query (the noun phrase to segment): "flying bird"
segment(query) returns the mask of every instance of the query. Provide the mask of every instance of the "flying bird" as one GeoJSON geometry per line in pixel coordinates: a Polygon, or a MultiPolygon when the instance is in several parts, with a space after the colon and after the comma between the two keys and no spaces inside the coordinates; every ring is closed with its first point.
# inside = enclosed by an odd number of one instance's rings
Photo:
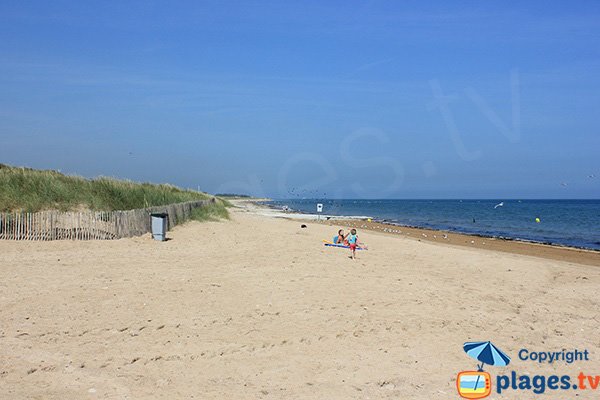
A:
{"type": "Polygon", "coordinates": [[[503,207],[504,205],[503,201],[502,203],[501,201],[500,203],[495,205],[494,208],[495,209],[499,207],[503,207]]]}

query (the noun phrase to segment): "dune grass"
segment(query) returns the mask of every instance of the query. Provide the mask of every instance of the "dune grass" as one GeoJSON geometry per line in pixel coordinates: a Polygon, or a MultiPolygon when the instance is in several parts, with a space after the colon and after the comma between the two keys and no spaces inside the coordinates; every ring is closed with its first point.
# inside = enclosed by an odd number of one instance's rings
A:
{"type": "Polygon", "coordinates": [[[44,210],[57,210],[64,211],[85,209],[102,211],[125,210],[170,204],[187,201],[200,200],[213,197],[205,193],[190,190],[186,190],[167,184],[138,183],[130,181],[104,177],[93,179],[65,175],[56,171],[13,167],[0,164],[0,211],[23,211],[32,212],[44,210]]]}
{"type": "Polygon", "coordinates": [[[216,202],[204,207],[193,209],[191,216],[191,220],[193,220],[202,222],[207,221],[217,221],[225,219],[229,219],[229,213],[227,209],[230,205],[227,201],[217,198],[216,202]]]}

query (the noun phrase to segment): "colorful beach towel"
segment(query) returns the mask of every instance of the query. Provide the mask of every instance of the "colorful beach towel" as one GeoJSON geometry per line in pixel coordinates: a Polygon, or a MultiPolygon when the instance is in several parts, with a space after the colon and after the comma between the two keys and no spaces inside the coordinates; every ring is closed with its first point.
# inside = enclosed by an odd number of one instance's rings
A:
{"type": "MultiPolygon", "coordinates": [[[[351,248],[347,245],[334,243],[329,241],[323,240],[324,246],[331,247],[336,247],[349,249],[351,248]]],[[[367,248],[359,247],[358,246],[356,250],[368,250],[367,248]]]]}

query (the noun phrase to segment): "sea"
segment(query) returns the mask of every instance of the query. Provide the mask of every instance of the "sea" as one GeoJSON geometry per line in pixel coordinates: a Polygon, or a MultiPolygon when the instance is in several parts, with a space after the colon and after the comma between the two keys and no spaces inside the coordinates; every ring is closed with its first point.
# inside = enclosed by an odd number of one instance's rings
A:
{"type": "Polygon", "coordinates": [[[295,212],[317,214],[317,204],[323,204],[323,214],[334,216],[357,216],[373,218],[375,221],[402,226],[426,228],[469,234],[582,248],[600,251],[600,200],[424,200],[359,200],[347,199],[343,200],[323,199],[285,199],[266,202],[269,206],[276,208],[288,207],[295,212]]]}

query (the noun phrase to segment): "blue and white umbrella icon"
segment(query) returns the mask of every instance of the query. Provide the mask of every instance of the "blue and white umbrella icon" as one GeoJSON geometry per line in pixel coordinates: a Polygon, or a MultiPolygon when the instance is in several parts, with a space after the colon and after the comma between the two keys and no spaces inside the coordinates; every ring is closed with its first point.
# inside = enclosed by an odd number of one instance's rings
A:
{"type": "MultiPolygon", "coordinates": [[[[507,366],[510,362],[510,357],[509,357],[489,341],[484,342],[466,342],[463,346],[464,351],[471,357],[481,362],[481,365],[478,365],[478,370],[483,372],[483,365],[486,364],[496,366],[507,366]]],[[[476,382],[474,387],[477,388],[480,377],[478,374],[476,382]]]]}
{"type": "Polygon", "coordinates": [[[464,351],[471,357],[483,363],[478,367],[481,372],[483,369],[483,365],[486,364],[494,366],[507,366],[510,362],[510,357],[509,357],[489,341],[484,342],[466,342],[463,346],[464,351]]]}

